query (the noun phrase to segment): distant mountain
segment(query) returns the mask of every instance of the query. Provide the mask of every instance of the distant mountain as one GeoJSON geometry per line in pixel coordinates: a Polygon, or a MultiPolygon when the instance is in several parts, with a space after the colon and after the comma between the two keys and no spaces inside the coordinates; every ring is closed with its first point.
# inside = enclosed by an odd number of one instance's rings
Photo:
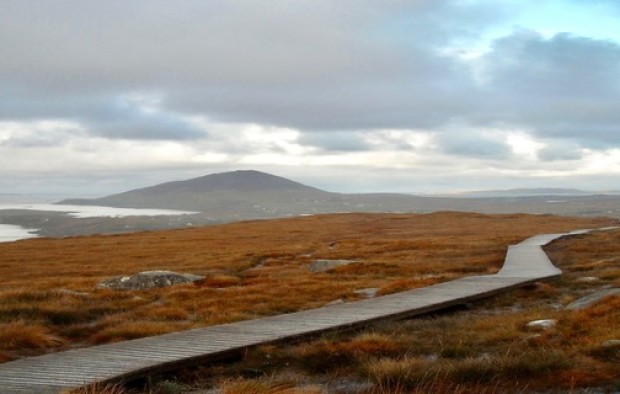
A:
{"type": "Polygon", "coordinates": [[[214,210],[229,210],[233,209],[239,211],[250,208],[254,210],[264,208],[262,205],[301,203],[307,201],[314,201],[329,198],[337,194],[328,192],[277,176],[253,170],[246,170],[213,174],[188,180],[168,182],[154,186],[133,190],[100,198],[88,199],[69,199],[61,201],[60,204],[111,206],[116,207],[175,209],[206,212],[214,210]]]}
{"type": "Polygon", "coordinates": [[[480,198],[513,197],[556,196],[589,196],[605,194],[617,194],[617,192],[599,192],[576,189],[560,188],[515,188],[517,189],[499,190],[489,190],[465,192],[453,194],[452,197],[467,198],[480,198]]]}
{"type": "MultiPolygon", "coordinates": [[[[281,177],[257,171],[236,171],[209,175],[189,180],[170,182],[95,199],[66,199],[59,204],[111,206],[109,207],[175,209],[199,212],[193,215],[181,215],[175,218],[129,218],[121,220],[91,220],[89,232],[136,231],[140,229],[172,228],[244,220],[278,218],[311,214],[358,212],[374,212],[425,213],[443,210],[491,213],[548,213],[579,216],[620,216],[620,196],[611,194],[605,195],[572,189],[518,189],[469,193],[462,195],[423,197],[406,194],[384,193],[360,194],[345,194],[328,192],[281,177]]],[[[74,219],[74,223],[49,225],[44,234],[52,235],[84,233],[84,219],[74,219]]],[[[11,217],[7,223],[30,224],[29,219],[11,217]]],[[[23,215],[18,212],[11,215],[23,215]]]]}

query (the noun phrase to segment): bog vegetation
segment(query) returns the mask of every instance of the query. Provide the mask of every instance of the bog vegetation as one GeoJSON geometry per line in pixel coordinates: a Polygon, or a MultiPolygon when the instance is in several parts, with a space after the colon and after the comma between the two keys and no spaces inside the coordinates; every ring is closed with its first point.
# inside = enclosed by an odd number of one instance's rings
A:
{"type": "MultiPolygon", "coordinates": [[[[535,234],[611,225],[610,219],[570,218],[541,215],[489,215],[450,212],[429,214],[343,214],[240,223],[202,228],[133,234],[50,239],[33,239],[0,245],[0,361],[72,347],[104,343],[322,306],[339,298],[349,302],[364,296],[354,291],[376,287],[380,295],[428,285],[466,275],[477,275],[496,271],[502,263],[507,246],[535,234]],[[205,279],[193,284],[143,291],[94,290],[100,280],[147,270],[168,270],[205,275],[205,279]],[[314,259],[350,259],[358,262],[323,273],[310,273],[307,268],[314,259]]],[[[528,309],[505,316],[480,316],[474,319],[451,316],[445,320],[415,320],[394,326],[389,325],[347,339],[329,338],[285,349],[269,348],[260,350],[255,357],[260,360],[265,355],[309,373],[350,374],[371,381],[374,389],[404,390],[436,384],[437,377],[453,388],[463,384],[494,386],[499,379],[521,379],[533,359],[540,362],[539,371],[565,371],[575,366],[561,353],[544,351],[545,347],[578,336],[567,330],[567,339],[546,335],[531,341],[532,355],[516,351],[515,341],[522,339],[522,322],[540,315],[538,309],[528,309]],[[473,334],[488,329],[492,331],[482,339],[473,334]],[[439,324],[441,335],[431,335],[439,324]],[[472,334],[459,337],[465,330],[472,334]]],[[[233,373],[222,387],[264,386],[279,385],[290,388],[290,382],[241,378],[233,373]]],[[[571,261],[572,255],[592,249],[592,245],[557,256],[566,265],[577,264],[584,269],[595,269],[615,263],[571,261]]],[[[610,319],[609,314],[592,312],[592,316],[566,318],[592,320],[592,327],[599,327],[599,318],[610,319]]],[[[617,271],[610,270],[602,280],[617,280],[617,271]]],[[[576,323],[570,325],[575,330],[589,330],[576,323]]],[[[542,295],[555,294],[552,285],[542,295]]],[[[599,333],[596,340],[611,334],[599,333]]]]}
{"type": "Polygon", "coordinates": [[[620,229],[557,240],[546,248],[552,259],[565,273],[560,279],[511,292],[470,306],[463,310],[408,320],[378,323],[358,332],[325,335],[318,339],[291,345],[263,346],[247,353],[241,361],[225,365],[202,366],[179,373],[172,379],[146,389],[150,393],[164,393],[166,388],[173,388],[179,392],[202,394],[214,388],[225,394],[257,393],[305,394],[346,393],[368,394],[441,393],[527,393],[533,392],[584,393],[589,392],[612,393],[620,390],[620,296],[607,297],[589,307],[579,310],[568,310],[564,308],[569,302],[598,289],[612,287],[620,288],[620,229]],[[537,331],[528,328],[526,323],[540,319],[556,319],[556,325],[549,329],[537,331]]]}

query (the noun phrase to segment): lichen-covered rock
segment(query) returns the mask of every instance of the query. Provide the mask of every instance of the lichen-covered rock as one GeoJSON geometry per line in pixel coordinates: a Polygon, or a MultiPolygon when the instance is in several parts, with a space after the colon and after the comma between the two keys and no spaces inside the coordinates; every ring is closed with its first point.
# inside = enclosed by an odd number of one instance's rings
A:
{"type": "Polygon", "coordinates": [[[324,307],[328,307],[338,305],[345,304],[346,302],[342,299],[338,299],[333,301],[332,301],[324,305],[324,307]]]}
{"type": "Polygon", "coordinates": [[[580,283],[595,284],[600,282],[601,280],[600,278],[592,276],[584,276],[586,277],[582,277],[575,279],[575,282],[580,283]]]}
{"type": "Polygon", "coordinates": [[[367,288],[363,289],[355,290],[354,293],[357,294],[361,295],[367,298],[371,298],[375,297],[379,289],[380,288],[367,288]]]}
{"type": "Polygon", "coordinates": [[[618,339],[609,339],[611,340],[607,340],[602,343],[601,342],[601,347],[608,348],[615,348],[620,349],[620,340],[618,339]]]}
{"type": "Polygon", "coordinates": [[[63,296],[68,296],[80,298],[86,298],[90,297],[90,294],[86,292],[79,292],[63,288],[61,288],[56,291],[58,295],[63,296]]]}
{"type": "Polygon", "coordinates": [[[193,282],[205,278],[201,276],[185,273],[180,273],[169,271],[145,271],[129,276],[125,276],[108,279],[97,284],[96,288],[101,289],[130,290],[140,290],[165,287],[178,284],[193,282]]]}
{"type": "Polygon", "coordinates": [[[584,297],[574,301],[565,307],[565,309],[570,310],[578,310],[585,309],[595,304],[604,298],[616,295],[620,295],[620,288],[610,288],[597,291],[584,297]]]}
{"type": "Polygon", "coordinates": [[[357,262],[354,260],[343,260],[345,259],[337,260],[328,260],[323,259],[319,260],[316,260],[312,262],[309,268],[309,271],[315,273],[328,271],[335,268],[346,265],[351,264],[357,262]]]}
{"type": "Polygon", "coordinates": [[[557,320],[553,319],[542,319],[540,320],[535,320],[530,322],[526,324],[526,327],[531,330],[547,330],[553,328],[557,324],[557,320]]]}

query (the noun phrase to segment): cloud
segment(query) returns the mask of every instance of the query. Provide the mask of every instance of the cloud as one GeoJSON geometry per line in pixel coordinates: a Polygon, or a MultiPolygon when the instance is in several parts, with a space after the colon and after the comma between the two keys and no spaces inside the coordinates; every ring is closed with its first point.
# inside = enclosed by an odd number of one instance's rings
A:
{"type": "Polygon", "coordinates": [[[579,5],[583,5],[591,7],[593,6],[602,5],[608,7],[609,10],[613,10],[617,12],[620,12],[620,3],[617,2],[619,1],[613,0],[572,0],[570,1],[579,5]]]}
{"type": "Polygon", "coordinates": [[[575,144],[559,144],[554,142],[553,144],[542,149],[538,152],[537,156],[540,160],[545,161],[575,161],[579,160],[583,158],[583,153],[580,147],[575,144]]]}
{"type": "Polygon", "coordinates": [[[350,152],[370,150],[373,146],[365,140],[363,133],[359,132],[315,132],[303,134],[299,139],[299,143],[306,146],[316,147],[325,151],[340,152],[350,152]]]}
{"type": "MultiPolygon", "coordinates": [[[[328,130],[388,127],[434,126],[470,106],[462,95],[470,86],[466,70],[451,59],[436,53],[433,42],[445,41],[451,32],[460,31],[465,24],[457,22],[465,11],[449,12],[449,8],[429,1],[351,2],[317,2],[292,6],[288,1],[271,1],[269,6],[251,1],[189,1],[174,7],[163,1],[136,1],[129,5],[115,1],[96,4],[71,1],[40,1],[35,8],[23,2],[7,0],[0,18],[0,46],[4,54],[0,67],[0,83],[11,88],[0,99],[0,117],[25,119],[49,116],[88,117],[89,106],[132,92],[165,91],[167,108],[172,112],[206,115],[218,121],[256,123],[301,129],[328,130]],[[441,25],[429,22],[441,16],[442,12],[448,12],[449,18],[441,25]]],[[[475,15],[473,7],[466,15],[475,15]]]]}
{"type": "Polygon", "coordinates": [[[440,148],[440,150],[449,155],[475,157],[489,159],[506,159],[510,157],[512,152],[506,140],[504,133],[498,132],[480,131],[468,129],[464,130],[453,130],[442,133],[437,136],[436,141],[440,148]]]}
{"type": "Polygon", "coordinates": [[[72,122],[50,120],[52,121],[36,121],[28,123],[12,122],[0,122],[0,148],[15,148],[19,149],[40,148],[50,148],[65,144],[69,141],[76,137],[80,137],[84,135],[84,131],[79,125],[72,122]]]}
{"type": "MultiPolygon", "coordinates": [[[[401,0],[317,0],[312,2],[229,0],[185,0],[173,6],[164,0],[86,2],[73,0],[3,0],[0,11],[0,146],[7,172],[18,165],[10,157],[19,157],[20,166],[34,170],[34,165],[23,164],[46,153],[55,157],[54,169],[72,171],[88,160],[93,171],[118,166],[129,173],[132,165],[141,168],[225,168],[243,165],[315,166],[324,169],[357,165],[366,170],[403,168],[447,177],[456,172],[500,177],[506,174],[562,173],[566,161],[577,167],[619,146],[620,104],[620,44],[571,34],[544,35],[533,28],[507,29],[518,13],[527,12],[530,2],[465,1],[401,0]],[[137,160],[113,158],[125,151],[137,160]],[[502,32],[487,48],[490,36],[502,32]]],[[[600,0],[596,3],[613,7],[615,2],[600,0]]]]}
{"type": "Polygon", "coordinates": [[[157,95],[139,94],[131,94],[111,100],[98,108],[89,110],[89,116],[84,121],[85,126],[93,134],[108,138],[117,138],[138,140],[145,139],[174,140],[187,140],[204,138],[208,135],[204,130],[194,125],[191,121],[180,114],[168,111],[161,107],[162,98],[157,95]]]}
{"type": "Polygon", "coordinates": [[[491,52],[483,58],[486,79],[483,92],[487,95],[488,113],[481,113],[479,119],[483,123],[499,123],[510,124],[530,128],[537,136],[549,138],[571,138],[586,146],[617,146],[620,142],[617,137],[620,114],[617,110],[620,96],[620,44],[563,34],[547,39],[532,31],[520,30],[495,42],[491,52]]]}
{"type": "Polygon", "coordinates": [[[71,118],[96,129],[95,133],[116,138],[177,138],[173,129],[178,128],[179,139],[201,137],[180,118],[187,115],[203,115],[220,122],[253,123],[324,132],[333,130],[335,138],[344,130],[399,128],[441,128],[456,121],[490,125],[501,123],[534,126],[540,135],[575,137],[588,133],[607,143],[613,143],[613,130],[619,119],[617,108],[619,46],[613,43],[562,34],[547,40],[535,32],[523,30],[495,41],[490,52],[478,61],[465,60],[444,49],[465,48],[520,7],[499,6],[493,1],[464,2],[404,1],[319,1],[308,4],[277,0],[268,5],[250,1],[187,1],[173,7],[163,0],[121,2],[39,1],[36,7],[24,1],[6,0],[0,15],[0,47],[4,56],[0,62],[0,117],[11,119],[71,118]],[[135,107],[119,106],[118,101],[130,94],[155,91],[165,94],[165,114],[145,114],[135,107]],[[483,67],[485,85],[479,86],[476,71],[483,67]]]}

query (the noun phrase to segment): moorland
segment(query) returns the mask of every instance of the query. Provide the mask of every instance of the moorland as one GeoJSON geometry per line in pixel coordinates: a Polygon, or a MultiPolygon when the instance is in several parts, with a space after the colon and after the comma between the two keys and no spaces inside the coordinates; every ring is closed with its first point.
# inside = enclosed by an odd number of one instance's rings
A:
{"type": "Polygon", "coordinates": [[[171,389],[194,394],[219,393],[233,394],[250,393],[310,394],[339,393],[379,394],[396,393],[615,393],[620,391],[620,296],[608,297],[589,307],[579,310],[570,310],[565,307],[574,300],[603,288],[620,287],[620,230],[615,230],[562,238],[544,248],[551,258],[564,272],[561,278],[514,291],[455,310],[408,320],[377,323],[357,332],[325,335],[315,340],[292,345],[264,346],[249,352],[241,360],[234,363],[202,366],[180,372],[145,392],[164,392],[171,389]],[[557,322],[552,328],[543,330],[529,329],[527,323],[541,319],[552,319],[557,322]]]}
{"type": "MultiPolygon", "coordinates": [[[[605,226],[618,222],[607,218],[573,218],[545,215],[487,215],[476,213],[441,212],[428,214],[340,214],[242,222],[208,227],[114,235],[83,236],[60,239],[31,239],[0,245],[0,358],[5,361],[30,355],[128,339],[323,306],[338,299],[348,303],[364,296],[355,290],[377,288],[379,295],[420,287],[466,275],[477,275],[496,271],[501,265],[507,246],[535,234],[605,226]],[[148,270],[170,270],[205,275],[204,279],[193,284],[143,291],[120,291],[94,288],[103,279],[148,270]],[[350,259],[358,262],[322,273],[309,273],[308,266],[314,259],[350,259]]],[[[451,376],[447,366],[468,366],[473,356],[482,354],[517,355],[517,349],[503,346],[522,338],[521,323],[542,313],[549,302],[527,295],[525,301],[501,300],[483,310],[500,309],[495,319],[480,311],[480,318],[448,316],[448,323],[415,320],[386,328],[410,331],[361,333],[357,336],[325,338],[298,347],[261,349],[247,357],[273,358],[283,363],[265,363],[247,368],[275,377],[274,364],[297,366],[296,376],[309,376],[311,389],[324,377],[349,376],[372,384],[363,390],[394,390],[434,384],[430,376],[451,376]],[[416,354],[419,324],[428,324],[428,330],[437,332],[432,342],[437,347],[449,344],[463,355],[463,365],[422,344],[416,354]],[[404,380],[395,371],[418,370],[405,363],[419,363],[422,354],[436,357],[433,372],[423,379],[413,376],[404,380]],[[328,354],[337,361],[320,368],[306,368],[291,360],[329,360],[328,354]],[[477,335],[482,328],[492,329],[504,320],[511,335],[477,335]],[[512,316],[502,308],[511,301],[524,304],[531,299],[534,304],[512,316]],[[457,327],[471,327],[462,333],[462,344],[454,343],[457,327]],[[476,342],[475,351],[458,351],[468,341],[476,342]],[[412,342],[402,341],[405,332],[412,342]]],[[[609,256],[611,247],[576,246],[570,243],[555,251],[564,265],[575,264],[585,270],[607,269],[604,283],[618,283],[617,260],[609,256]],[[564,262],[586,251],[606,256],[594,261],[564,262]]],[[[262,392],[304,389],[299,379],[246,379],[235,365],[215,373],[202,385],[229,387],[232,392],[253,392],[246,387],[266,387],[262,392]]],[[[617,337],[618,332],[607,330],[617,315],[604,308],[591,322],[599,330],[596,338],[578,351],[589,352],[602,337],[617,337]]],[[[574,381],[576,385],[595,382],[609,384],[609,362],[591,363],[600,374],[574,381]]],[[[563,303],[571,297],[555,283],[536,290],[545,299],[558,296],[563,303]]],[[[446,379],[448,386],[475,384],[499,385],[498,380],[446,379]]],[[[501,377],[504,383],[513,379],[491,369],[485,376],[501,377]]],[[[549,344],[556,344],[557,338],[549,338],[549,344]]],[[[618,238],[618,231],[609,236],[618,238]]],[[[562,312],[550,311],[553,316],[562,312]]]]}

